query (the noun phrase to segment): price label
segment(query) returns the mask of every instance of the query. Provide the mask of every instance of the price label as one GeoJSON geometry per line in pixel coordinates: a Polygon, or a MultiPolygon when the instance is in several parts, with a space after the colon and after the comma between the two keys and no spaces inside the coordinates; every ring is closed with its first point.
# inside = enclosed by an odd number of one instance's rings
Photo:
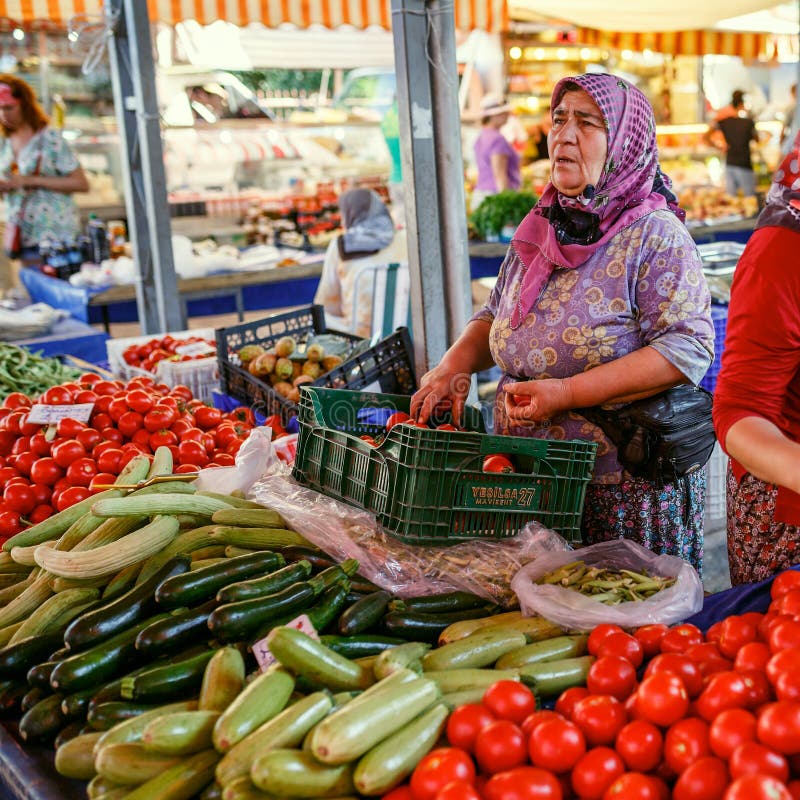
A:
{"type": "MultiPolygon", "coordinates": [[[[252,650],[258,663],[261,672],[265,672],[277,660],[272,654],[268,646],[268,636],[253,643],[252,650]]],[[[286,627],[292,627],[318,640],[319,636],[310,619],[306,614],[301,614],[293,620],[286,624],[286,627]]]]}
{"type": "Polygon", "coordinates": [[[215,347],[206,342],[190,342],[190,343],[176,347],[175,350],[176,354],[181,355],[197,356],[198,355],[210,355],[216,352],[215,347]]]}
{"type": "Polygon", "coordinates": [[[95,403],[83,403],[85,404],[61,405],[56,405],[34,404],[31,409],[28,415],[27,422],[44,425],[51,424],[55,424],[62,419],[73,419],[81,422],[88,423],[95,403]]]}

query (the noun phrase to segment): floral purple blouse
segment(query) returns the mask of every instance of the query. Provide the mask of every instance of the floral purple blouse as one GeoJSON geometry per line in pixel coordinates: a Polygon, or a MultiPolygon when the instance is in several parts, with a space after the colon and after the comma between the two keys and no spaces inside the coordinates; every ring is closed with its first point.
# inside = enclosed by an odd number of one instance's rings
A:
{"type": "MultiPolygon", "coordinates": [[[[485,306],[472,319],[491,322],[490,345],[493,359],[504,373],[497,390],[500,398],[503,384],[513,378],[565,378],[618,358],[645,345],[653,347],[697,385],[713,360],[714,333],[710,310],[710,297],[697,247],[683,224],[670,211],[658,210],[638,220],[620,232],[576,269],[556,269],[527,318],[515,331],[509,323],[517,300],[524,266],[510,246],[494,288],[485,306]]],[[[593,483],[621,483],[622,469],[616,457],[616,448],[598,427],[571,411],[535,426],[509,426],[502,401],[495,404],[495,430],[499,433],[550,439],[587,439],[598,443],[593,483]]]]}

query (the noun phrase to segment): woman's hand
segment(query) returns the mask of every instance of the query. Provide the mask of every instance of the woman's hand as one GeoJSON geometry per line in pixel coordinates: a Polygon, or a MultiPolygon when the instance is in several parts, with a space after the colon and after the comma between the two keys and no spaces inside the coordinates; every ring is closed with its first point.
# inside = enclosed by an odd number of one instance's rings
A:
{"type": "Polygon", "coordinates": [[[444,365],[440,364],[422,376],[420,383],[420,388],[412,395],[410,407],[411,416],[423,423],[427,421],[436,407],[447,403],[451,405],[453,422],[457,425],[461,423],[461,417],[471,383],[471,375],[463,372],[453,372],[444,365]]]}
{"type": "Polygon", "coordinates": [[[13,191],[17,191],[23,188],[22,178],[23,177],[17,174],[13,174],[1,180],[0,181],[0,193],[7,193],[13,191]]]}
{"type": "Polygon", "coordinates": [[[568,379],[542,379],[519,382],[510,382],[503,385],[505,410],[510,422],[519,425],[538,423],[571,409],[574,405],[568,379]]]}

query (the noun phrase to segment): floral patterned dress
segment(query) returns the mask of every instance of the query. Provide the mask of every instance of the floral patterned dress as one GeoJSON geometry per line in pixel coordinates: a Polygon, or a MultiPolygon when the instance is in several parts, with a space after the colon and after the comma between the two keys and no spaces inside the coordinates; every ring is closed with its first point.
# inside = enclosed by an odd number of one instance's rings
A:
{"type": "Polygon", "coordinates": [[[594,473],[584,506],[583,533],[586,543],[622,537],[633,539],[654,551],[679,555],[701,570],[702,563],[705,472],[701,470],[678,483],[658,488],[649,481],[631,477],[619,464],[615,447],[600,428],[571,411],[534,426],[509,426],[501,398],[503,384],[512,379],[565,378],[621,357],[647,344],[657,350],[695,384],[703,377],[713,357],[714,332],[710,314],[710,298],[697,248],[686,229],[670,211],[657,210],[628,225],[576,269],[555,269],[525,321],[515,330],[510,322],[518,300],[524,266],[511,247],[486,305],[473,318],[491,322],[490,345],[493,358],[503,371],[495,407],[495,430],[499,433],[550,439],[587,439],[598,443],[594,473]]]}
{"type": "MultiPolygon", "coordinates": [[[[12,192],[7,195],[8,220],[18,222],[22,209],[22,247],[36,247],[45,237],[60,240],[76,237],[79,229],[79,220],[77,208],[72,197],[64,193],[43,189],[12,192]]],[[[12,164],[16,161],[19,173],[23,175],[30,175],[36,172],[37,163],[40,163],[38,174],[48,176],[66,176],[75,171],[80,165],[76,156],[59,131],[46,127],[32,137],[16,159],[8,139],[3,140],[0,150],[0,174],[8,176],[12,171],[12,164]]]]}

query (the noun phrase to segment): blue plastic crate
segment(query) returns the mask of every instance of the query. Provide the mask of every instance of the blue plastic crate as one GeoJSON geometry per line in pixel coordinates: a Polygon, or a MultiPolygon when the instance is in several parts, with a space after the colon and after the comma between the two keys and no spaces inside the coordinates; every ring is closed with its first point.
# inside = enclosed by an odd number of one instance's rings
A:
{"type": "Polygon", "coordinates": [[[712,305],[711,312],[715,335],[715,354],[714,359],[702,381],[701,379],[699,386],[713,393],[721,366],[721,358],[724,347],[727,326],[728,310],[728,306],[712,305]]]}

